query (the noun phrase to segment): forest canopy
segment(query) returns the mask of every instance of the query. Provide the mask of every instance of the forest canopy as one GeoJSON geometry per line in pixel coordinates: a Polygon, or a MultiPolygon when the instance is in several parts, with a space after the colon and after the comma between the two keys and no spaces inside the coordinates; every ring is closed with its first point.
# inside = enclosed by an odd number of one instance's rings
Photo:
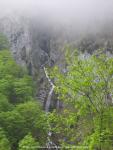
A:
{"type": "Polygon", "coordinates": [[[62,70],[56,66],[49,72],[49,74],[55,86],[55,95],[62,104],[62,108],[54,109],[47,113],[43,111],[43,110],[37,99],[35,97],[35,92],[34,82],[28,74],[26,69],[18,65],[13,58],[9,50],[4,47],[4,43],[8,44],[4,38],[0,38],[0,45],[1,49],[0,54],[0,150],[36,150],[42,147],[52,146],[61,147],[61,149],[78,149],[85,150],[83,149],[96,150],[112,150],[113,146],[113,78],[113,57],[108,57],[104,51],[100,50],[91,55],[86,56],[75,50],[72,56],[70,49],[66,54],[66,63],[65,72],[62,72],[62,70]]]}
{"type": "Polygon", "coordinates": [[[38,102],[35,98],[34,91],[35,91],[34,86],[32,79],[27,73],[26,69],[18,65],[13,58],[9,50],[7,49],[6,51],[5,43],[7,46],[7,41],[1,34],[0,36],[0,49],[1,47],[0,56],[0,149],[3,150],[15,150],[19,148],[19,150],[27,149],[27,143],[31,142],[32,143],[31,147],[35,145],[34,149],[36,149],[40,144],[40,146],[46,143],[47,130],[47,126],[46,115],[38,102]]]}
{"type": "Polygon", "coordinates": [[[72,56],[69,49],[66,54],[67,66],[64,73],[56,66],[51,73],[51,78],[55,78],[56,92],[58,95],[58,99],[62,101],[64,105],[64,109],[62,109],[60,113],[58,111],[54,111],[50,116],[51,125],[53,126],[53,132],[55,132],[57,138],[55,142],[60,143],[64,147],[69,147],[76,146],[72,148],[81,149],[85,149],[96,150],[100,149],[105,150],[107,149],[112,150],[113,146],[113,88],[113,57],[108,57],[107,53],[103,50],[99,50],[92,55],[88,55],[82,54],[78,51],[75,50],[72,56]]]}

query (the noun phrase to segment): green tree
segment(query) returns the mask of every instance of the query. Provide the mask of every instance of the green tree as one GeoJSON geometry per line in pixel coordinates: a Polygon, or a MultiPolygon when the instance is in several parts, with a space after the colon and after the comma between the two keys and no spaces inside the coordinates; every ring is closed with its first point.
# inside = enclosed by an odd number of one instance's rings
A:
{"type": "Polygon", "coordinates": [[[30,101],[25,103],[17,105],[12,111],[5,112],[1,112],[0,115],[0,126],[6,131],[11,144],[14,149],[16,149],[18,142],[19,141],[28,133],[30,132],[38,139],[41,144],[45,144],[46,143],[47,131],[48,130],[46,121],[47,123],[46,117],[41,109],[41,108],[37,102],[33,101],[30,101]],[[43,136],[44,134],[44,138],[43,136]]]}
{"type": "Polygon", "coordinates": [[[0,50],[9,49],[9,43],[7,37],[6,39],[6,35],[5,37],[1,32],[0,35],[0,50]]]}
{"type": "Polygon", "coordinates": [[[18,149],[18,144],[29,132],[31,133],[33,137],[32,138],[29,134],[27,138],[27,139],[32,141],[33,142],[34,139],[37,139],[41,145],[44,145],[46,142],[48,130],[47,118],[45,113],[42,109],[39,103],[35,100],[34,95],[34,84],[31,77],[29,75],[28,77],[27,69],[22,67],[17,64],[16,63],[11,54],[10,51],[6,50],[8,48],[7,43],[4,37],[0,35],[0,51],[1,49],[0,53],[0,128],[2,128],[3,129],[5,134],[1,134],[1,131],[0,134],[0,150],[9,150],[9,142],[10,142],[11,149],[15,150],[18,149]],[[7,138],[4,136],[7,135],[7,138]],[[7,140],[8,137],[9,141],[7,140]]]}
{"type": "Polygon", "coordinates": [[[7,111],[9,111],[13,109],[13,105],[10,103],[9,102],[6,96],[5,96],[0,93],[0,112],[7,111]]]}
{"type": "Polygon", "coordinates": [[[0,128],[0,150],[11,150],[9,141],[8,140],[6,136],[4,131],[0,128]]]}
{"type": "Polygon", "coordinates": [[[26,101],[30,100],[34,96],[33,87],[33,83],[31,77],[28,76],[25,68],[23,68],[16,64],[16,63],[9,52],[5,50],[0,52],[0,92],[8,98],[9,102],[13,103],[11,104],[17,104],[26,101]]]}
{"type": "Polygon", "coordinates": [[[15,109],[17,113],[18,111],[20,115],[23,116],[23,117],[26,122],[25,121],[25,125],[24,132],[25,130],[28,134],[29,131],[31,131],[35,137],[37,137],[38,141],[42,144],[45,144],[46,142],[48,130],[48,126],[47,119],[45,112],[42,110],[40,109],[42,109],[38,102],[32,101],[28,101],[30,102],[27,102],[23,104],[18,105],[15,109]]]}
{"type": "Polygon", "coordinates": [[[113,141],[112,142],[113,136],[112,128],[113,118],[112,96],[113,92],[113,58],[108,56],[101,51],[99,51],[86,58],[76,52],[71,56],[68,52],[67,63],[67,67],[65,73],[61,72],[56,66],[51,74],[51,77],[55,78],[56,90],[57,95],[58,93],[58,99],[63,101],[64,107],[60,113],[56,112],[50,115],[50,121],[54,135],[56,138],[55,140],[62,145],[66,145],[70,146],[75,145],[81,146],[81,150],[85,145],[93,149],[99,149],[106,150],[106,146],[110,150],[112,149],[113,141]]]}
{"type": "Polygon", "coordinates": [[[19,143],[19,150],[32,150],[30,149],[35,150],[36,150],[40,148],[39,145],[39,143],[34,139],[30,133],[24,137],[19,143]]]}

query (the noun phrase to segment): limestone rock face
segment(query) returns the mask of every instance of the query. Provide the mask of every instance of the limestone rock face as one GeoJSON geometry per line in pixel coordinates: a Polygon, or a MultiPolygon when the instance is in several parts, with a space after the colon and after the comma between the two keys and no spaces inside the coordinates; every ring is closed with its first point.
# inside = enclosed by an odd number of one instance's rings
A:
{"type": "Polygon", "coordinates": [[[28,27],[28,22],[23,18],[16,18],[13,16],[9,16],[1,18],[0,23],[0,31],[4,33],[7,37],[10,43],[12,54],[13,52],[14,57],[18,63],[23,64],[25,64],[25,57],[26,59],[29,55],[31,49],[29,32],[28,27]]]}
{"type": "Polygon", "coordinates": [[[1,18],[0,21],[0,32],[2,32],[8,38],[10,45],[10,49],[17,63],[28,68],[29,73],[33,78],[35,81],[37,89],[36,97],[43,103],[45,103],[49,90],[50,86],[45,76],[44,72],[43,67],[48,66],[52,66],[56,63],[59,62],[59,55],[60,57],[59,49],[60,49],[58,41],[52,35],[50,31],[51,30],[48,26],[44,25],[43,26],[39,24],[34,21],[34,23],[29,19],[24,17],[9,15],[9,16],[1,18]]]}
{"type": "MultiPolygon", "coordinates": [[[[111,53],[113,52],[113,29],[111,33],[111,28],[108,27],[106,31],[103,27],[100,32],[96,32],[91,35],[91,34],[80,33],[74,32],[69,28],[60,27],[60,29],[57,25],[55,26],[50,26],[52,25],[43,21],[25,17],[17,15],[8,15],[1,18],[0,19],[0,32],[4,33],[7,37],[9,41],[11,49],[11,51],[17,63],[28,68],[29,73],[33,78],[34,79],[36,84],[37,90],[36,96],[41,102],[45,103],[47,96],[49,92],[50,86],[46,78],[43,67],[49,66],[50,67],[57,65],[62,68],[65,66],[64,57],[65,49],[64,47],[68,45],[73,49],[77,48],[83,52],[83,53],[87,51],[89,53],[91,53],[96,50],[100,48],[104,48],[111,53]]],[[[54,103],[56,102],[51,102],[54,103]]]]}

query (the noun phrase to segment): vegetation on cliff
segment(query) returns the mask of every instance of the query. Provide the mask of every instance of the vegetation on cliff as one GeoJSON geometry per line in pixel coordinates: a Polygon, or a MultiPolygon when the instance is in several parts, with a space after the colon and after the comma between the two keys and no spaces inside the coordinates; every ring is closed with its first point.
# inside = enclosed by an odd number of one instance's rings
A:
{"type": "MultiPolygon", "coordinates": [[[[0,149],[3,150],[8,150],[13,149],[15,150],[19,148],[20,150],[27,149],[27,143],[31,142],[33,146],[36,142],[35,147],[32,147],[32,149],[36,149],[36,143],[38,145],[37,146],[42,145],[46,143],[47,129],[47,123],[46,116],[38,102],[35,100],[33,91],[35,91],[32,79],[31,77],[27,75],[27,72],[25,68],[23,68],[16,64],[16,63],[8,50],[4,49],[1,49],[0,54],[0,149]]],[[[1,48],[3,42],[0,41],[1,43],[1,48]]]]}
{"type": "Polygon", "coordinates": [[[90,56],[84,57],[76,51],[72,54],[70,54],[70,51],[67,51],[66,58],[67,66],[64,72],[61,71],[61,68],[55,67],[50,73],[50,77],[54,82],[56,95],[58,96],[57,99],[63,103],[63,107],[60,109],[55,109],[51,112],[45,113],[38,102],[34,97],[34,92],[35,90],[32,79],[31,77],[27,75],[27,71],[25,68],[21,67],[15,62],[7,48],[3,46],[5,41],[6,45],[7,45],[6,39],[3,43],[4,38],[0,38],[0,44],[2,48],[0,52],[0,150],[36,150],[42,147],[52,146],[59,146],[63,149],[78,149],[85,150],[83,149],[96,150],[113,150],[113,83],[113,57],[109,57],[101,50],[99,50],[90,56]]]}
{"type": "Polygon", "coordinates": [[[58,98],[64,103],[64,108],[60,112],[54,111],[50,116],[50,120],[52,128],[55,138],[53,137],[56,143],[60,144],[64,147],[73,147],[77,149],[102,150],[107,150],[105,149],[112,150],[113,148],[113,91],[113,57],[109,57],[101,50],[99,50],[90,56],[82,57],[85,55],[80,55],[77,50],[72,56],[68,50],[67,55],[67,65],[65,73],[61,73],[59,69],[56,66],[51,74],[54,79],[55,77],[56,93],[58,94],[58,98]]]}

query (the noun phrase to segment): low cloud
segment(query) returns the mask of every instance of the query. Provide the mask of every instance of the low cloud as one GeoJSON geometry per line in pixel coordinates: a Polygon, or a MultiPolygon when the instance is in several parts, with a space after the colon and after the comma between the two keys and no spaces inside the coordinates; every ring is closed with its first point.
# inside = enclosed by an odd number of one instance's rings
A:
{"type": "Polygon", "coordinates": [[[83,28],[84,27],[89,27],[90,25],[97,26],[102,24],[103,25],[107,23],[108,22],[113,20],[113,0],[0,0],[0,12],[1,16],[10,12],[14,13],[16,12],[28,17],[33,17],[38,20],[38,18],[41,18],[41,20],[45,20],[46,22],[50,22],[56,24],[68,25],[71,26],[83,28]]]}

